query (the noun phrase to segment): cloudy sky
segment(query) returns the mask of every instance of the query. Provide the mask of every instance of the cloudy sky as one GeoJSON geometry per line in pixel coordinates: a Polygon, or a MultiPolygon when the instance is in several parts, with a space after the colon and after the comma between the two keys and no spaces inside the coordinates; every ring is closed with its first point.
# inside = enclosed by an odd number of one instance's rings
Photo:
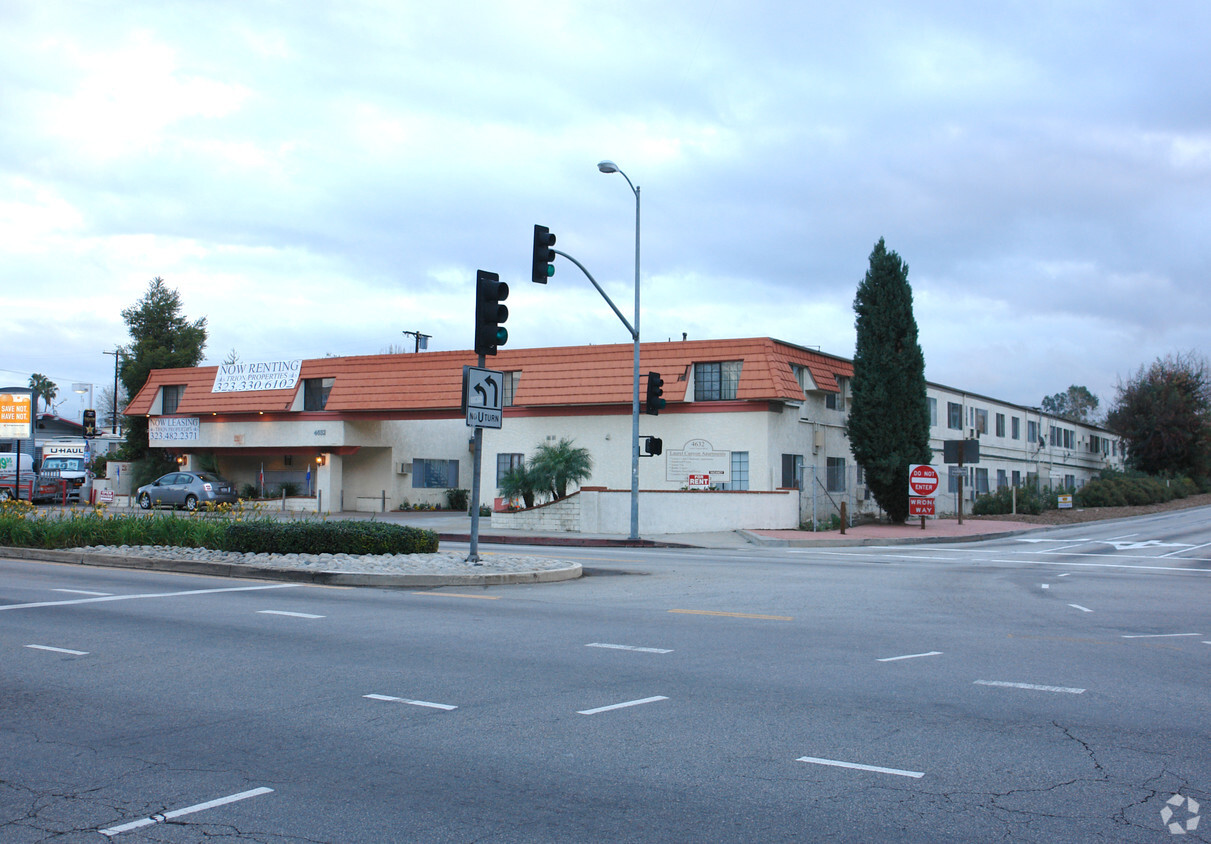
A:
{"type": "Polygon", "coordinates": [[[471,347],[475,270],[496,270],[511,286],[510,347],[629,342],[628,333],[579,271],[563,258],[546,287],[528,281],[532,226],[545,223],[629,315],[632,308],[635,198],[622,176],[598,173],[597,161],[612,158],[641,189],[643,339],[771,336],[847,357],[854,351],[852,298],[879,236],[908,262],[928,379],[1028,405],[1077,383],[1111,403],[1116,383],[1160,355],[1204,349],[1211,317],[1211,5],[1201,0],[1159,2],[728,2],[381,2],[0,0],[0,280],[4,327],[0,382],[24,384],[35,370],[59,383],[65,417],[80,413],[71,382],[112,383],[114,347],[130,341],[119,311],[136,303],[156,275],[181,292],[184,316],[209,323],[206,363],[217,364],[233,350],[245,361],[376,353],[414,343],[403,331],[430,333],[433,351],[471,347]]]}

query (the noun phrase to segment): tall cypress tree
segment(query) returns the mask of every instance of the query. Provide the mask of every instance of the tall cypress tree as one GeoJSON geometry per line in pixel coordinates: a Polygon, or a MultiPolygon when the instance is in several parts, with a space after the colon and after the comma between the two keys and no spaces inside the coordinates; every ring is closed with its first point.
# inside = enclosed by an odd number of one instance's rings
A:
{"type": "Polygon", "coordinates": [[[869,268],[857,291],[853,305],[856,316],[856,344],[851,406],[845,428],[855,460],[865,469],[866,481],[877,502],[895,524],[904,522],[909,512],[908,477],[910,464],[930,462],[932,452],[929,443],[930,420],[924,373],[924,357],[918,341],[918,330],[912,307],[912,292],[908,280],[908,267],[896,252],[888,251],[881,237],[869,257],[869,268]]]}

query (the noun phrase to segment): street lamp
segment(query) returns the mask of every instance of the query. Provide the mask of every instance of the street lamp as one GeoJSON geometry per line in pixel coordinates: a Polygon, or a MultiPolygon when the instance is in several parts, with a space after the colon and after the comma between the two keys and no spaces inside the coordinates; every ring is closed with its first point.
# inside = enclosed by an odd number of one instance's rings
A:
{"type": "Polygon", "coordinates": [[[639,478],[639,403],[640,363],[640,190],[616,164],[609,160],[603,160],[597,165],[600,172],[607,174],[618,173],[625,179],[634,194],[636,203],[635,216],[635,260],[633,342],[633,375],[631,488],[630,539],[635,540],[639,539],[638,524],[639,507],[638,502],[639,478]]]}

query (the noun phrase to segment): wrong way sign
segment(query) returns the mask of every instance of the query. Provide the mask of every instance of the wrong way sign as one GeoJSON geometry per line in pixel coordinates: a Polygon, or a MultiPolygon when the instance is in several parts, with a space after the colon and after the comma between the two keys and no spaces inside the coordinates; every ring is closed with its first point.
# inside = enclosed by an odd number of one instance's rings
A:
{"type": "Polygon", "coordinates": [[[924,498],[933,496],[938,492],[940,485],[939,475],[933,467],[927,464],[911,464],[909,478],[909,491],[910,497],[924,498]]]}

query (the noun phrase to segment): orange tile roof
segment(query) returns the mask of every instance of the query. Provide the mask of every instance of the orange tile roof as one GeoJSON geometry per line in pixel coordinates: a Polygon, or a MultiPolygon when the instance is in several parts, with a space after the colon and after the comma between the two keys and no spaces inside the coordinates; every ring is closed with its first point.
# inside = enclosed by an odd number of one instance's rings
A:
{"type": "MultiPolygon", "coordinates": [[[[334,378],[325,411],[347,412],[433,411],[457,409],[461,404],[462,366],[477,363],[473,351],[458,351],[310,359],[302,362],[298,385],[294,389],[219,393],[211,392],[218,367],[153,370],[147,382],[130,403],[127,415],[147,414],[161,385],[186,385],[176,414],[180,415],[238,414],[289,410],[305,379],[334,378]]],[[[800,401],[804,398],[789,364],[807,366],[819,390],[837,392],[836,375],[852,376],[852,362],[768,338],[641,343],[640,372],[659,371],[665,379],[665,397],[671,409],[685,395],[676,385],[694,362],[743,360],[737,400],[800,401]]],[[[632,344],[502,350],[485,364],[491,369],[521,372],[514,398],[514,406],[548,407],[629,404],[632,398],[632,344]]]]}

